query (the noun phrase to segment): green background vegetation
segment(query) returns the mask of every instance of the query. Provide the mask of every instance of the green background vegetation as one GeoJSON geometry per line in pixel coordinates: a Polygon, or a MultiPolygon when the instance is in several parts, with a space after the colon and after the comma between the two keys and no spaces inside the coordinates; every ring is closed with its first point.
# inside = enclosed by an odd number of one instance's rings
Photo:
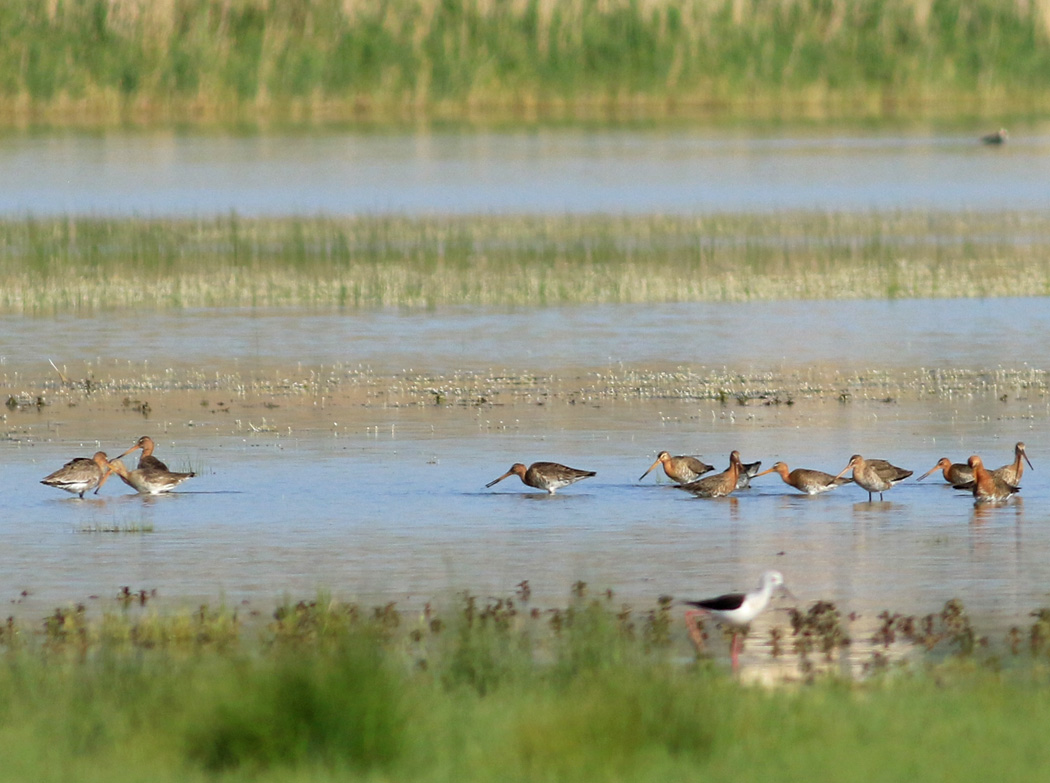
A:
{"type": "MultiPolygon", "coordinates": [[[[670,600],[642,611],[579,595],[566,607],[532,612],[525,597],[485,600],[463,594],[444,611],[401,614],[391,605],[369,609],[324,599],[280,606],[271,617],[246,620],[228,609],[161,612],[139,607],[139,594],[124,593],[121,608],[90,615],[82,606],[56,610],[33,630],[9,620],[0,630],[0,781],[239,780],[506,781],[753,780],[776,781],[1039,780],[1050,761],[1044,730],[1050,717],[1046,611],[1026,633],[1014,628],[1014,650],[983,651],[957,601],[932,618],[933,637],[918,629],[925,621],[888,615],[878,639],[864,640],[877,651],[894,646],[893,635],[908,632],[915,646],[910,664],[880,664],[863,683],[815,674],[769,688],[744,686],[727,675],[723,662],[693,658],[692,649],[677,631],[670,600]]],[[[780,656],[818,663],[841,644],[837,612],[827,603],[816,624],[797,619],[780,637],[780,656]]],[[[713,649],[725,651],[725,640],[712,640],[713,649]]]]}
{"type": "Polygon", "coordinates": [[[65,124],[261,122],[400,121],[433,118],[477,119],[655,117],[678,115],[884,117],[898,115],[1015,115],[1050,110],[1050,3],[1042,0],[401,0],[6,0],[0,7],[0,122],[65,124]]]}

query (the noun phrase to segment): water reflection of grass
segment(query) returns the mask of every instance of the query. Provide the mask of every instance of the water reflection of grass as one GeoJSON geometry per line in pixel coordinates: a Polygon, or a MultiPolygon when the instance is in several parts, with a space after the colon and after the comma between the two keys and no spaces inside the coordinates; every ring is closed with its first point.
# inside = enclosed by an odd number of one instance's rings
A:
{"type": "Polygon", "coordinates": [[[451,304],[502,305],[550,305],[604,302],[733,301],[794,298],[887,298],[1043,295],[1050,291],[1050,217],[1040,213],[908,213],[729,215],[690,217],[652,216],[474,217],[414,218],[398,217],[245,219],[234,216],[196,220],[89,219],[81,218],[8,220],[0,223],[0,311],[46,313],[134,307],[165,308],[224,306],[423,307],[451,304]]]}
{"type": "MultiPolygon", "coordinates": [[[[115,607],[94,618],[82,607],[56,610],[32,631],[12,620],[1,626],[0,723],[7,779],[210,780],[740,780],[742,769],[753,780],[989,779],[1005,772],[1010,779],[1038,779],[1050,759],[1043,735],[1050,709],[1046,675],[1047,632],[1042,614],[1014,650],[983,653],[958,605],[947,606],[931,627],[950,648],[940,660],[876,666],[867,678],[850,681],[840,673],[805,675],[787,687],[755,688],[732,680],[721,662],[693,661],[668,600],[638,612],[607,597],[591,600],[580,586],[568,607],[533,610],[524,584],[514,597],[483,600],[464,595],[446,610],[403,616],[391,604],[370,609],[325,599],[281,606],[268,620],[247,618],[228,608],[156,613],[153,592],[122,590],[115,607]]],[[[805,645],[786,633],[779,641],[780,656],[825,656],[820,645],[805,645]]],[[[887,628],[905,628],[904,618],[887,618],[869,645],[885,649],[887,628]]],[[[909,632],[927,633],[922,621],[909,632]]]]}

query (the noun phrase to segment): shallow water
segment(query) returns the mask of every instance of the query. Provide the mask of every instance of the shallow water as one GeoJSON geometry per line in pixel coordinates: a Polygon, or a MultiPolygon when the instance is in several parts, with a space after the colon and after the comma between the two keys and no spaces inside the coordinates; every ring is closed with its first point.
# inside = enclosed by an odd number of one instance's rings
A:
{"type": "Polygon", "coordinates": [[[1011,128],[1011,139],[1001,147],[983,147],[977,138],[989,128],[882,127],[853,129],[826,127],[631,129],[556,128],[506,131],[220,135],[168,132],[34,133],[0,135],[0,214],[203,215],[233,211],[246,215],[398,213],[636,213],[751,212],[797,210],[939,209],[1014,210],[1047,207],[1050,170],[1050,127],[1034,124],[1011,128]]]}
{"type": "Polygon", "coordinates": [[[278,366],[301,361],[303,365],[364,365],[380,373],[396,373],[408,368],[439,373],[500,367],[555,373],[566,367],[640,366],[660,369],[678,366],[802,368],[816,364],[845,368],[1050,368],[1050,310],[1041,298],[959,300],[785,301],[781,302],[603,305],[537,309],[445,308],[427,312],[394,310],[333,312],[281,309],[219,309],[33,318],[0,314],[0,333],[12,336],[0,346],[0,368],[47,368],[47,359],[75,368],[74,358],[105,360],[108,373],[120,372],[119,363],[148,364],[151,370],[188,366],[212,370],[278,366]]]}
{"type": "Polygon", "coordinates": [[[780,568],[800,601],[833,600],[869,629],[882,609],[911,614],[935,613],[950,597],[962,598],[982,632],[1000,631],[1050,602],[1050,454],[1042,437],[1050,412],[1044,382],[946,395],[904,384],[889,402],[877,393],[843,402],[834,394],[797,393],[793,406],[681,398],[665,387],[633,392],[500,396],[479,405],[452,398],[439,405],[425,390],[407,404],[379,395],[342,396],[319,389],[262,394],[225,386],[147,393],[153,412],[147,419],[122,402],[121,393],[57,395],[42,357],[94,352],[90,363],[62,362],[72,378],[140,373],[179,353],[184,364],[243,372],[284,366],[290,379],[308,376],[314,363],[369,363],[379,389],[405,368],[537,367],[584,390],[615,361],[619,372],[674,363],[704,372],[698,357],[733,368],[742,344],[749,372],[799,372],[817,363],[847,362],[862,367],[1047,367],[1040,308],[1032,302],[784,303],[769,305],[575,308],[569,311],[324,314],[223,312],[160,316],[145,332],[129,317],[5,320],[5,388],[48,396],[49,406],[7,412],[0,450],[0,599],[32,617],[74,600],[105,606],[121,586],[151,590],[174,604],[223,601],[268,610],[283,597],[311,598],[319,589],[369,605],[397,601],[404,609],[451,600],[457,590],[504,597],[528,579],[536,605],[564,605],[577,579],[642,609],[662,594],[697,597],[752,585],[765,568],[780,568]],[[978,452],[993,466],[1009,462],[1017,440],[1025,440],[1035,469],[1026,473],[1022,495],[1003,507],[978,509],[935,476],[919,484],[912,478],[872,504],[857,486],[815,498],[800,496],[771,474],[729,499],[698,500],[642,474],[657,452],[697,453],[721,468],[733,448],[750,460],[838,472],[853,453],[886,458],[921,475],[943,455],[958,461],[978,452]],[[82,501],[36,483],[69,458],[102,448],[114,456],[141,434],[151,434],[171,468],[201,473],[169,497],[140,498],[116,481],[82,501]],[[598,471],[596,477],[546,497],[513,480],[484,489],[513,462],[543,459],[598,471]],[[820,325],[836,338],[820,335],[785,352],[782,341],[820,325]],[[687,343],[679,335],[683,312],[696,318],[687,343]],[[890,346],[867,339],[893,324],[890,346]],[[1030,312],[1036,328],[1013,325],[1020,310],[1030,312]],[[580,339],[556,340],[559,323],[580,339]],[[98,532],[113,525],[147,532],[98,532]]]}

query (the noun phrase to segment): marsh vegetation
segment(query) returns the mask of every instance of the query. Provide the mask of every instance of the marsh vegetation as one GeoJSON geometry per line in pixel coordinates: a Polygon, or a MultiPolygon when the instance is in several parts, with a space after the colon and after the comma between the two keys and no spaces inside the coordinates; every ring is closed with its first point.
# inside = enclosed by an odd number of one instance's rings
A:
{"type": "Polygon", "coordinates": [[[42,314],[138,308],[158,309],[227,306],[388,307],[421,308],[449,305],[537,306],[606,303],[812,299],[1040,296],[1050,292],[1050,220],[1043,212],[943,213],[921,211],[896,213],[803,213],[685,216],[538,216],[291,218],[113,219],[101,218],[10,219],[0,222],[0,312],[42,314]]]}
{"type": "Polygon", "coordinates": [[[420,119],[646,118],[686,115],[767,117],[937,115],[1027,113],[1048,109],[1044,85],[1050,73],[1050,12],[1045,3],[957,0],[919,4],[905,0],[793,0],[789,2],[636,0],[496,3],[479,0],[396,0],[389,2],[326,0],[177,0],[160,4],[143,0],[76,0],[48,3],[18,0],[0,8],[5,45],[0,57],[0,120],[20,124],[218,123],[247,122],[413,121],[420,119]]]}
{"type": "MultiPolygon", "coordinates": [[[[1038,613],[1031,629],[1013,629],[1013,640],[989,642],[978,637],[959,601],[924,619],[885,614],[873,639],[851,641],[869,647],[871,665],[862,679],[852,682],[820,667],[849,648],[835,605],[822,601],[770,630],[765,659],[802,661],[791,678],[773,689],[749,686],[729,677],[719,659],[694,658],[668,598],[639,611],[577,584],[567,606],[534,608],[524,582],[513,596],[484,599],[462,593],[443,608],[403,614],[392,604],[367,608],[321,596],[317,600],[285,603],[266,615],[223,607],[156,611],[154,592],[125,589],[100,613],[76,606],[55,610],[37,625],[9,621],[1,627],[0,734],[6,749],[3,779],[216,780],[232,779],[277,780],[613,780],[700,776],[710,780],[736,780],[742,768],[769,780],[792,780],[804,772],[844,780],[889,779],[906,774],[979,781],[998,771],[1024,777],[1043,769],[1050,758],[1039,733],[1050,715],[1046,611],[1038,613]],[[891,663],[885,651],[906,644],[909,651],[891,663]]],[[[724,646],[712,630],[712,649],[724,646]]]]}

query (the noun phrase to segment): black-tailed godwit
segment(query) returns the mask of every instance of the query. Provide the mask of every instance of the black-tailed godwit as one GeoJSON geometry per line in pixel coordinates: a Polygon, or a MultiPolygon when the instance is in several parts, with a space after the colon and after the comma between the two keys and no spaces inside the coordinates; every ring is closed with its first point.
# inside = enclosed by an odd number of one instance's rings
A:
{"type": "Polygon", "coordinates": [[[666,451],[661,451],[655,462],[640,476],[639,481],[645,478],[653,469],[662,464],[665,474],[674,481],[680,484],[687,483],[712,470],[713,466],[706,464],[696,457],[683,455],[677,456],[672,456],[666,451]]]}
{"type": "Polygon", "coordinates": [[[98,451],[90,458],[75,458],[43,479],[40,483],[60,489],[75,494],[82,498],[85,492],[100,486],[108,466],[108,458],[104,452],[98,451]]]}
{"type": "Polygon", "coordinates": [[[848,483],[852,483],[853,479],[842,477],[836,477],[822,471],[802,468],[797,468],[789,472],[788,466],[783,462],[776,462],[771,468],[756,475],[755,478],[774,472],[778,473],[784,482],[799,491],[809,495],[815,495],[830,491],[848,483]]]}
{"type": "Polygon", "coordinates": [[[860,454],[855,454],[850,459],[849,464],[834,478],[838,478],[852,468],[854,482],[868,491],[870,503],[874,492],[878,492],[882,501],[884,491],[888,490],[904,479],[912,475],[913,471],[903,469],[895,466],[887,461],[879,459],[865,460],[860,454]]]}
{"type": "Polygon", "coordinates": [[[713,476],[706,476],[678,486],[678,488],[689,492],[699,497],[710,498],[727,496],[738,488],[739,479],[743,469],[739,452],[734,450],[730,456],[730,465],[726,470],[713,476]]]}
{"type": "Polygon", "coordinates": [[[749,488],[751,479],[757,476],[762,464],[761,460],[750,463],[741,463],[736,489],[740,490],[749,488]]]}
{"type": "MultiPolygon", "coordinates": [[[[1010,486],[1019,487],[1024,470],[1024,462],[1027,462],[1030,468],[1034,469],[1026,453],[1026,448],[1024,442],[1017,442],[1015,446],[1015,457],[1013,462],[995,469],[991,472],[993,476],[1004,481],[1010,486]]],[[[954,485],[956,489],[973,490],[973,479],[969,481],[961,482],[954,485]]]]}
{"type": "Polygon", "coordinates": [[[595,471],[580,470],[552,462],[534,462],[527,468],[523,463],[516,463],[503,475],[484,486],[489,487],[513,475],[519,476],[524,484],[531,487],[544,490],[553,495],[556,490],[586,478],[596,475],[595,471]]]}
{"type": "Polygon", "coordinates": [[[154,468],[167,471],[169,469],[166,464],[153,455],[155,444],[153,440],[148,436],[142,436],[126,451],[115,459],[121,459],[137,449],[143,450],[138,462],[138,468],[154,468]]]}
{"type": "Polygon", "coordinates": [[[141,494],[156,495],[169,492],[186,480],[195,476],[195,472],[177,473],[152,467],[138,468],[129,472],[121,460],[115,459],[108,463],[108,470],[115,473],[127,484],[141,494]]]}
{"type": "Polygon", "coordinates": [[[972,492],[976,503],[994,503],[1003,502],[1009,499],[1011,495],[1018,492],[1021,488],[1010,484],[1001,477],[984,468],[981,458],[974,454],[968,461],[968,465],[972,470],[974,478],[972,492]]]}
{"type": "Polygon", "coordinates": [[[917,481],[921,481],[936,471],[941,470],[945,481],[953,485],[958,485],[973,481],[973,472],[971,467],[965,463],[952,463],[948,457],[941,457],[935,466],[918,478],[917,481]]]}

